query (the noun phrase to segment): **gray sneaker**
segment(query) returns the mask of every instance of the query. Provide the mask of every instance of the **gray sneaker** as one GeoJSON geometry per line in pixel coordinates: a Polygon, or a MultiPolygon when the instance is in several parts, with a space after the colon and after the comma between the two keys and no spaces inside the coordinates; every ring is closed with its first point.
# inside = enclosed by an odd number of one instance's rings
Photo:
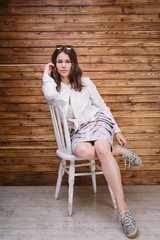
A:
{"type": "Polygon", "coordinates": [[[125,152],[122,156],[122,157],[125,161],[125,166],[126,168],[126,163],[129,163],[129,167],[130,165],[135,166],[140,166],[142,163],[142,161],[140,157],[136,154],[122,146],[118,144],[118,145],[124,149],[125,149],[125,152]]]}
{"type": "Polygon", "coordinates": [[[128,211],[121,213],[120,214],[120,220],[124,231],[127,237],[132,238],[136,236],[138,232],[137,225],[136,227],[136,222],[133,216],[129,210],[128,211]]]}

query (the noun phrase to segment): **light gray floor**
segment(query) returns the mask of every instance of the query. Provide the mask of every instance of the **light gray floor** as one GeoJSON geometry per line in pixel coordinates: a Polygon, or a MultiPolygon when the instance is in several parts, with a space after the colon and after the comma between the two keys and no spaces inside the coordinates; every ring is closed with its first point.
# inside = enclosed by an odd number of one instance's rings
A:
{"type": "MultiPolygon", "coordinates": [[[[55,187],[48,186],[22,187],[13,187],[8,186],[4,187],[0,187],[0,239],[5,240],[67,240],[121,240],[128,239],[123,233],[120,227],[117,211],[113,209],[110,197],[106,186],[97,186],[97,194],[93,194],[91,186],[75,186],[74,198],[73,215],[72,217],[67,216],[67,187],[61,187],[59,199],[56,202],[53,197],[54,195],[55,187]]],[[[144,240],[160,240],[160,186],[124,186],[124,188],[126,199],[130,208],[136,217],[139,228],[139,236],[135,239],[144,240]]]]}

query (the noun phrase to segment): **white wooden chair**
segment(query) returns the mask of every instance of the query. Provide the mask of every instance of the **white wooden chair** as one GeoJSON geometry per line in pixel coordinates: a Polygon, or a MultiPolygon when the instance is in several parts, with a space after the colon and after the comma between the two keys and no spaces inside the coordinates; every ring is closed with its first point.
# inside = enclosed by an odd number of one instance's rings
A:
{"type": "MultiPolygon", "coordinates": [[[[103,174],[101,167],[96,164],[95,165],[95,160],[89,160],[89,163],[85,163],[75,164],[75,161],[81,160],[85,160],[79,158],[75,155],[72,153],[71,146],[70,135],[69,133],[67,121],[65,113],[65,106],[66,104],[64,100],[58,99],[60,100],[52,100],[48,101],[49,106],[51,114],[54,130],[58,147],[57,152],[56,150],[57,155],[61,158],[61,160],[59,168],[55,194],[55,199],[57,199],[59,194],[59,191],[61,186],[62,178],[65,172],[68,174],[68,181],[69,185],[68,196],[68,213],[71,217],[72,213],[73,194],[74,190],[74,181],[76,176],[82,176],[91,175],[92,177],[93,189],[94,193],[96,193],[96,175],[99,174],[103,174]],[[81,166],[90,166],[90,171],[88,172],[75,173],[75,168],[79,167],[83,167],[81,166]],[[67,161],[69,161],[69,165],[67,167],[67,161]],[[98,171],[95,170],[98,169],[98,171]]],[[[109,190],[113,204],[114,208],[117,209],[117,207],[115,197],[112,190],[110,186],[108,185],[109,190]]]]}

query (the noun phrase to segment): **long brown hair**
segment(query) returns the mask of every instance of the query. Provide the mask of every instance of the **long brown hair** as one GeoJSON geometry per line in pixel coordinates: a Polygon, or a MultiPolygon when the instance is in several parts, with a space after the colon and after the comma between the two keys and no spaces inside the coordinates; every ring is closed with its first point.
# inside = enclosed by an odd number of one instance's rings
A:
{"type": "Polygon", "coordinates": [[[70,83],[72,88],[77,91],[81,91],[83,86],[82,83],[81,79],[82,75],[82,71],[79,66],[77,59],[77,55],[74,49],[73,48],[69,49],[65,46],[63,46],[59,49],[56,48],[52,55],[51,60],[52,62],[55,66],[52,72],[51,73],[51,77],[53,78],[57,85],[57,91],[60,92],[61,86],[61,77],[57,70],[56,65],[56,60],[58,55],[62,52],[66,53],[69,57],[71,62],[71,70],[69,76],[70,83]]]}

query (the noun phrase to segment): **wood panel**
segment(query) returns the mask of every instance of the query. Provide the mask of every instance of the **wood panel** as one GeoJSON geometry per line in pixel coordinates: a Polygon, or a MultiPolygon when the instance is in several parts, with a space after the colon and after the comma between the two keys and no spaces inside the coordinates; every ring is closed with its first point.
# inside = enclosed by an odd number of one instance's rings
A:
{"type": "Polygon", "coordinates": [[[113,15],[120,14],[159,14],[159,4],[143,5],[138,4],[138,3],[131,6],[115,4],[111,6],[105,5],[100,5],[96,4],[96,7],[92,5],[71,5],[63,6],[63,4],[59,4],[59,6],[48,5],[46,0],[46,4],[43,6],[39,5],[37,6],[29,5],[25,6],[21,6],[21,2],[20,1],[18,6],[11,6],[13,5],[3,6],[2,4],[1,10],[1,14],[14,15],[22,15],[43,14],[47,15],[54,14],[58,14],[62,16],[65,14],[70,15],[75,14],[80,15],[95,14],[99,15],[104,14],[115,14],[113,15]]]}
{"type": "MultiPolygon", "coordinates": [[[[68,39],[72,38],[77,39],[115,39],[115,38],[122,39],[133,39],[131,38],[140,39],[151,39],[149,38],[159,39],[160,33],[157,31],[131,31],[133,32],[127,31],[114,31],[110,30],[112,31],[106,31],[90,32],[92,31],[85,32],[87,31],[79,32],[53,32],[54,31],[48,32],[42,31],[30,32],[32,31],[27,32],[21,31],[23,32],[10,32],[4,31],[6,32],[0,32],[0,39],[8,39],[6,40],[13,39],[11,40],[17,39],[15,40],[22,39],[38,39],[36,40],[45,39],[52,39],[50,38],[57,39],[68,39]]],[[[154,21],[153,16],[151,20],[153,23],[154,21]]],[[[91,20],[92,18],[94,16],[91,16],[91,20]]],[[[106,14],[105,17],[107,17],[106,14]]],[[[84,18],[80,19],[83,20],[83,19],[84,18]]],[[[142,20],[145,21],[145,19],[142,20]]],[[[83,49],[84,48],[80,49],[83,50],[83,49]]],[[[139,16],[138,14],[137,17],[139,16]]],[[[77,20],[79,19],[78,17],[77,20]]]]}
{"type": "MultiPolygon", "coordinates": [[[[1,5],[8,6],[20,6],[18,5],[25,6],[39,6],[37,5],[46,6],[46,4],[47,4],[51,6],[57,6],[57,5],[61,6],[61,5],[65,6],[72,5],[76,6],[79,5],[83,6],[88,5],[94,6],[95,5],[114,5],[112,4],[119,5],[131,5],[139,4],[139,0],[125,0],[125,2],[122,0],[108,0],[104,2],[103,0],[80,0],[64,1],[62,2],[58,0],[53,0],[55,1],[49,0],[36,0],[38,1],[28,0],[27,2],[27,4],[25,0],[8,0],[6,4],[6,1],[4,0],[0,1],[4,4],[1,5]]],[[[159,0],[141,0],[141,5],[146,5],[159,4],[159,0]]]]}
{"type": "MultiPolygon", "coordinates": [[[[50,0],[25,0],[2,0],[0,4],[0,131],[0,185],[55,185],[58,171],[59,159],[56,155],[56,144],[49,109],[41,89],[44,64],[50,61],[55,44],[69,44],[73,45],[78,55],[78,59],[84,75],[90,77],[96,85],[104,100],[110,108],[116,120],[127,140],[129,148],[139,154],[144,163],[139,167],[125,168],[121,157],[116,158],[122,173],[122,180],[124,184],[160,184],[160,131],[159,127],[160,117],[160,23],[159,13],[160,5],[159,0],[105,0],[74,0],[70,1],[50,0]]],[[[92,184],[89,176],[75,180],[77,185],[92,184]]],[[[97,184],[105,184],[104,178],[98,175],[97,184]]],[[[63,184],[67,184],[67,179],[65,175],[63,184]]]]}
{"type": "Polygon", "coordinates": [[[152,27],[153,31],[158,31],[159,29],[159,23],[143,23],[143,25],[140,23],[99,23],[95,22],[97,23],[82,23],[74,24],[70,23],[64,24],[65,23],[55,24],[39,24],[35,25],[34,23],[30,24],[26,24],[20,23],[21,24],[2,25],[0,26],[0,30],[3,31],[51,31],[70,31],[71,28],[74,31],[100,31],[105,31],[109,30],[116,31],[121,31],[119,30],[127,31],[131,30],[138,31],[138,29],[141,31],[149,31],[152,27]]]}
{"type": "MultiPolygon", "coordinates": [[[[29,19],[27,15],[23,16],[23,18],[18,18],[20,17],[16,15],[8,16],[8,18],[2,15],[0,16],[1,24],[5,24],[9,25],[14,23],[19,24],[19,23],[28,24],[32,23],[41,24],[48,23],[46,24],[55,23],[84,23],[89,22],[87,23],[97,22],[101,22],[105,23],[107,22],[111,23],[116,22],[146,22],[150,23],[155,22],[160,22],[160,20],[158,14],[136,15],[136,19],[134,15],[107,15],[103,14],[99,15],[75,15],[73,16],[63,15],[63,18],[57,14],[56,16],[54,13],[54,17],[53,19],[53,15],[31,15],[29,19]]],[[[32,35],[34,36],[36,33],[33,32],[32,35]]],[[[39,34],[40,39],[42,37],[40,33],[39,34]]],[[[50,33],[46,33],[47,35],[50,33]]],[[[63,34],[64,36],[64,33],[60,33],[63,34]]]]}
{"type": "MultiPolygon", "coordinates": [[[[124,47],[135,46],[155,46],[160,47],[160,43],[159,39],[154,39],[156,40],[150,39],[144,39],[140,40],[132,39],[134,40],[129,39],[125,40],[117,40],[111,39],[113,40],[95,39],[89,39],[81,40],[77,39],[79,40],[72,40],[74,46],[80,45],[81,46],[85,45],[86,46],[110,46],[115,46],[119,47],[120,46],[124,47]]],[[[57,39],[52,41],[48,40],[0,40],[0,47],[36,47],[37,45],[40,47],[51,47],[54,45],[56,45],[57,41],[60,41],[61,44],[62,40],[64,44],[67,44],[68,40],[69,39],[65,40],[57,39]]]]}

